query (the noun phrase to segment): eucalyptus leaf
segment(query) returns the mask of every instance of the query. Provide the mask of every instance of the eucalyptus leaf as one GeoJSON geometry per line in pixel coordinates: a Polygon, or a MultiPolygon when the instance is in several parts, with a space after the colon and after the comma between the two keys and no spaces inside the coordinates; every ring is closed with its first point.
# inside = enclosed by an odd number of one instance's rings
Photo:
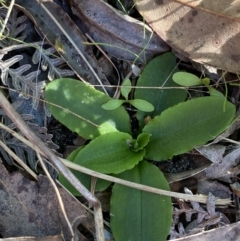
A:
{"type": "Polygon", "coordinates": [[[129,100],[128,103],[129,103],[137,109],[141,111],[147,112],[151,112],[154,111],[154,107],[150,102],[140,99],[132,99],[134,100],[129,100]]]}
{"type": "Polygon", "coordinates": [[[203,97],[190,100],[179,104],[164,111],[161,115],[156,117],[147,124],[143,130],[144,133],[148,133],[152,135],[148,144],[146,147],[146,158],[153,160],[165,160],[170,158],[175,155],[187,152],[195,147],[200,146],[213,139],[228,127],[233,119],[235,114],[235,106],[221,97],[216,97],[210,96],[208,97],[203,97]]]}
{"type": "Polygon", "coordinates": [[[179,85],[188,87],[193,86],[201,85],[203,84],[201,79],[195,75],[187,72],[178,72],[174,74],[173,74],[172,78],[174,82],[178,84],[179,85]]]}
{"type": "Polygon", "coordinates": [[[104,110],[114,110],[118,108],[125,102],[126,102],[125,100],[113,99],[111,100],[110,100],[106,103],[101,106],[104,110]]]}
{"type": "MultiPolygon", "coordinates": [[[[119,184],[115,184],[112,191],[111,204],[111,229],[116,241],[125,241],[129,240],[146,241],[165,241],[170,230],[172,219],[172,207],[171,198],[161,195],[151,193],[124,186],[119,184]]],[[[165,190],[169,190],[169,186],[167,181],[164,176],[158,168],[144,161],[142,161],[134,168],[117,175],[119,178],[133,182],[165,190]]]]}
{"type": "Polygon", "coordinates": [[[73,79],[67,78],[61,78],[63,79],[58,79],[51,82],[46,86],[45,93],[45,99],[47,102],[47,106],[54,117],[70,129],[86,139],[92,139],[102,134],[112,132],[116,132],[119,130],[124,132],[131,133],[130,122],[128,114],[121,105],[117,110],[107,111],[100,107],[105,103],[112,99],[111,98],[89,85],[73,79]]]}
{"type": "Polygon", "coordinates": [[[164,110],[185,100],[187,95],[187,91],[180,89],[176,89],[176,87],[180,87],[172,80],[172,76],[178,69],[176,66],[176,57],[171,53],[167,53],[152,59],[144,69],[137,83],[136,87],[145,87],[143,88],[136,88],[134,97],[137,99],[143,99],[147,101],[152,104],[155,108],[153,112],[147,113],[142,111],[138,111],[137,117],[140,122],[140,126],[144,126],[144,118],[149,115],[153,117],[160,114],[164,110]],[[174,87],[174,89],[164,89],[164,87],[174,87]]]}
{"type": "Polygon", "coordinates": [[[126,78],[128,79],[125,79],[122,85],[120,90],[122,95],[123,95],[126,100],[128,100],[128,96],[131,91],[131,83],[130,79],[126,78]]]}
{"type": "MultiPolygon", "coordinates": [[[[91,189],[91,181],[92,177],[88,175],[75,170],[71,170],[71,171],[80,182],[89,190],[91,189]]],[[[61,184],[70,192],[75,196],[79,196],[80,194],[65,177],[60,173],[58,179],[61,184]]],[[[95,191],[102,191],[106,189],[107,187],[111,185],[111,182],[101,179],[97,179],[95,187],[95,191]]],[[[76,157],[79,152],[79,151],[83,149],[83,147],[79,147],[70,154],[67,158],[67,160],[74,162],[75,157],[76,157]]]]}
{"type": "Polygon", "coordinates": [[[137,152],[132,151],[128,144],[128,143],[132,141],[132,137],[129,134],[120,132],[110,133],[100,136],[93,140],[81,151],[77,155],[74,160],[75,163],[93,170],[103,173],[110,173],[117,174],[129,169],[133,168],[137,163],[143,159],[145,152],[146,151],[142,149],[137,152]]]}

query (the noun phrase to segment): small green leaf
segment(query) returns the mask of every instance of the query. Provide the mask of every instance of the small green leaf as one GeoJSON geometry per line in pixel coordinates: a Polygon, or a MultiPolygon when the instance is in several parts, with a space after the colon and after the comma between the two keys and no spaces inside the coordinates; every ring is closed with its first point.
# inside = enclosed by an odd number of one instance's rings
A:
{"type": "Polygon", "coordinates": [[[154,107],[150,102],[140,99],[132,99],[134,100],[129,100],[128,103],[129,103],[139,110],[146,112],[150,112],[154,111],[154,107]]]}
{"type": "Polygon", "coordinates": [[[111,132],[116,132],[119,130],[124,132],[131,133],[130,122],[128,114],[121,105],[117,110],[107,111],[100,107],[105,103],[112,99],[105,94],[95,89],[91,86],[74,79],[66,78],[61,79],[58,79],[51,82],[46,86],[45,93],[45,98],[47,102],[47,106],[54,117],[70,129],[86,139],[93,139],[99,135],[111,132]]]}
{"type": "Polygon", "coordinates": [[[128,144],[129,140],[131,142],[132,138],[129,134],[125,133],[117,132],[115,133],[109,133],[98,137],[92,141],[81,151],[78,154],[74,160],[74,162],[80,165],[99,172],[104,173],[110,173],[117,174],[129,169],[133,168],[138,162],[142,160],[146,150],[141,150],[137,152],[132,151],[128,144]]]}
{"type": "Polygon", "coordinates": [[[174,155],[180,154],[190,150],[197,146],[200,146],[213,139],[228,127],[233,119],[235,114],[235,106],[221,97],[216,97],[210,96],[208,97],[204,97],[193,99],[189,101],[181,103],[166,110],[159,116],[156,117],[147,124],[143,130],[144,133],[152,134],[149,142],[145,149],[146,149],[146,158],[153,160],[166,160],[170,158],[174,155]]]}
{"type": "Polygon", "coordinates": [[[151,135],[146,133],[142,133],[140,134],[139,134],[135,143],[133,146],[133,150],[136,151],[138,151],[144,148],[148,143],[151,135]]]}
{"type": "Polygon", "coordinates": [[[200,78],[193,74],[185,72],[178,72],[174,74],[173,77],[172,76],[174,82],[182,86],[186,86],[187,87],[201,85],[203,84],[200,78]]]}
{"type": "Polygon", "coordinates": [[[203,85],[209,85],[210,83],[210,79],[206,77],[207,78],[204,78],[201,80],[203,85]]]}
{"type": "Polygon", "coordinates": [[[126,102],[125,100],[113,99],[114,100],[110,100],[106,103],[101,106],[104,110],[114,110],[118,108],[125,102],[126,102]]]}
{"type": "MultiPolygon", "coordinates": [[[[91,186],[91,179],[92,177],[88,175],[75,170],[71,170],[71,171],[80,182],[89,190],[90,190],[91,186]]],[[[75,196],[79,196],[80,195],[79,193],[65,177],[60,173],[58,178],[60,183],[70,192],[75,196]]],[[[97,179],[96,185],[95,187],[95,191],[102,191],[106,189],[107,187],[111,185],[111,182],[101,179],[97,179]]],[[[86,146],[81,146],[72,152],[67,158],[67,160],[74,162],[75,157],[76,157],[80,150],[81,150],[86,146]]]]}
{"type": "Polygon", "coordinates": [[[120,91],[121,89],[121,94],[123,95],[126,100],[128,100],[128,96],[131,91],[131,83],[130,79],[126,78],[128,79],[125,79],[122,85],[120,91]]]}
{"type": "MultiPolygon", "coordinates": [[[[112,192],[110,213],[111,211],[111,229],[116,241],[125,241],[129,240],[138,241],[165,241],[170,230],[172,219],[172,205],[171,198],[166,196],[146,192],[118,184],[114,184],[112,192]]],[[[130,170],[124,172],[116,176],[122,179],[141,184],[165,190],[169,190],[169,186],[167,181],[164,176],[158,168],[142,160],[137,166],[130,170]]]]}

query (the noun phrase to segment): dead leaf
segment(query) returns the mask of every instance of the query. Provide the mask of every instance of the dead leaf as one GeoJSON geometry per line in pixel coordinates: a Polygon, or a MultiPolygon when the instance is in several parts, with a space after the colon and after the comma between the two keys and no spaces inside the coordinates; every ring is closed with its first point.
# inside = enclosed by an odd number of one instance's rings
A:
{"type": "Polygon", "coordinates": [[[228,198],[231,199],[232,195],[232,193],[228,186],[224,185],[221,183],[215,180],[214,181],[206,179],[204,180],[199,180],[198,183],[197,193],[200,194],[204,195],[208,195],[210,191],[214,196],[215,196],[219,198],[224,199],[228,198]]]}
{"type": "Polygon", "coordinates": [[[238,167],[240,154],[240,148],[234,150],[228,154],[223,158],[221,163],[214,163],[203,171],[194,177],[200,179],[198,180],[213,179],[220,179],[225,182],[228,183],[232,183],[232,182],[231,178],[239,174],[240,171],[238,167]]]}
{"type": "Polygon", "coordinates": [[[100,43],[100,47],[107,51],[111,55],[117,58],[130,61],[136,61],[141,63],[151,59],[157,54],[169,51],[169,46],[160,38],[145,24],[121,13],[102,0],[72,0],[74,14],[79,17],[85,26],[86,32],[93,38],[95,42],[100,43]]]}
{"type": "Polygon", "coordinates": [[[182,55],[191,59],[197,62],[204,63],[235,73],[240,73],[240,42],[240,1],[226,0],[211,1],[203,0],[198,0],[194,1],[190,0],[135,0],[137,7],[141,14],[147,22],[161,38],[165,40],[170,46],[182,55]]]}
{"type": "Polygon", "coordinates": [[[75,24],[65,12],[57,4],[52,1],[35,1],[16,0],[17,7],[32,19],[36,26],[40,29],[42,33],[46,38],[55,48],[61,56],[77,75],[82,79],[94,85],[100,86],[102,87],[95,87],[100,90],[104,90],[104,92],[113,94],[114,90],[107,88],[107,91],[103,85],[110,85],[103,74],[95,58],[91,47],[84,44],[87,40],[75,24]]]}
{"type": "MultiPolygon", "coordinates": [[[[54,190],[47,177],[40,175],[38,182],[31,181],[24,177],[21,173],[17,172],[11,174],[7,172],[4,166],[0,162],[0,201],[1,199],[0,208],[0,233],[4,238],[11,237],[31,236],[38,237],[42,237],[63,234],[65,240],[71,240],[69,231],[61,212],[54,190]]],[[[88,220],[86,211],[81,204],[62,187],[58,184],[58,188],[69,220],[72,225],[78,218],[82,225],[93,230],[93,226],[88,220]]],[[[87,240],[81,234],[79,240],[87,240]]]]}
{"type": "Polygon", "coordinates": [[[220,145],[211,145],[209,146],[203,146],[196,148],[196,150],[211,161],[211,162],[216,163],[220,163],[222,160],[224,153],[226,149],[226,146],[220,145]]]}

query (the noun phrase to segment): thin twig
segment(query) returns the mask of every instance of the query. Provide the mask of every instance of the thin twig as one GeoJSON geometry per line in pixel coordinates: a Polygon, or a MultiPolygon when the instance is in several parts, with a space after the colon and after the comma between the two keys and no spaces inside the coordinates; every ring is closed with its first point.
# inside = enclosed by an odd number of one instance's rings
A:
{"type": "Polygon", "coordinates": [[[15,2],[15,0],[11,0],[11,2],[8,8],[8,11],[3,24],[2,27],[2,28],[0,32],[0,40],[2,38],[4,30],[5,30],[6,26],[10,16],[12,10],[15,2]]]}
{"type": "MultiPolygon", "coordinates": [[[[114,177],[94,171],[74,163],[64,159],[60,158],[63,163],[68,167],[86,174],[93,176],[112,182],[137,189],[161,195],[169,196],[171,197],[183,199],[191,201],[195,201],[201,203],[207,203],[207,199],[208,197],[204,195],[196,195],[180,193],[169,191],[148,186],[128,181],[114,177]]],[[[226,205],[231,203],[230,199],[216,199],[216,204],[219,205],[226,205]]]]}

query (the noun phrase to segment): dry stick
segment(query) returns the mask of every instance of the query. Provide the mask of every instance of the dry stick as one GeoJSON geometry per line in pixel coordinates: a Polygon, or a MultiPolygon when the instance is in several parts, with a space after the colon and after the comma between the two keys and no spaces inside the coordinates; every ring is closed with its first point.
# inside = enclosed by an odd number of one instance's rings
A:
{"type": "MultiPolygon", "coordinates": [[[[172,197],[179,198],[191,201],[194,201],[202,203],[207,203],[207,199],[208,197],[204,195],[196,195],[180,193],[169,191],[151,187],[144,185],[128,181],[118,178],[97,172],[74,163],[69,161],[62,158],[60,158],[64,165],[70,168],[89,175],[92,176],[112,182],[116,183],[141,190],[161,195],[164,195],[172,197]]],[[[27,145],[34,150],[35,146],[33,144],[17,133],[8,127],[4,125],[0,122],[0,128],[1,128],[7,131],[12,135],[27,145]]],[[[227,205],[231,203],[230,199],[216,199],[215,201],[216,205],[227,205]]],[[[37,148],[40,153],[44,156],[46,155],[42,152],[42,151],[37,148]]]]}
{"type": "MultiPolygon", "coordinates": [[[[79,165],[64,159],[60,158],[63,163],[70,168],[92,176],[116,183],[136,189],[161,195],[169,196],[171,197],[183,199],[196,202],[205,203],[206,205],[208,197],[205,195],[197,195],[180,193],[156,188],[149,186],[132,182],[128,181],[118,178],[104,174],[94,171],[79,165]]],[[[232,202],[231,201],[228,197],[227,199],[217,199],[215,200],[215,204],[220,205],[227,205],[232,202]]]]}
{"type": "Polygon", "coordinates": [[[9,102],[0,90],[0,104],[3,109],[7,115],[16,125],[21,131],[29,140],[31,142],[35,145],[35,149],[40,149],[41,153],[43,153],[63,175],[82,195],[94,206],[94,211],[95,211],[94,215],[96,231],[96,235],[97,241],[104,241],[103,222],[101,203],[88,191],[60,160],[59,158],[54,155],[54,154],[45,144],[40,138],[35,135],[29,127],[22,119],[9,102]]]}
{"type": "Polygon", "coordinates": [[[0,32],[0,40],[2,37],[3,33],[5,29],[10,16],[12,10],[15,2],[15,0],[11,0],[11,2],[8,8],[8,11],[3,24],[2,27],[1,31],[0,32]]]}

